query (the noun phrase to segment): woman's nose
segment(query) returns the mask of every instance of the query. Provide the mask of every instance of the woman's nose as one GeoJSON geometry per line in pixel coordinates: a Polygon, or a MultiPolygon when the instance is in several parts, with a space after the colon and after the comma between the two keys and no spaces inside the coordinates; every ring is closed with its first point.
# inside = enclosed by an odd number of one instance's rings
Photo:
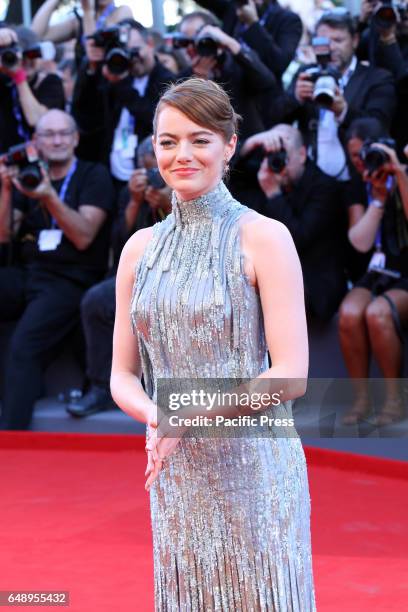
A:
{"type": "Polygon", "coordinates": [[[187,142],[180,141],[179,144],[177,151],[177,156],[176,156],[178,160],[191,159],[192,157],[192,148],[191,143],[187,142]]]}

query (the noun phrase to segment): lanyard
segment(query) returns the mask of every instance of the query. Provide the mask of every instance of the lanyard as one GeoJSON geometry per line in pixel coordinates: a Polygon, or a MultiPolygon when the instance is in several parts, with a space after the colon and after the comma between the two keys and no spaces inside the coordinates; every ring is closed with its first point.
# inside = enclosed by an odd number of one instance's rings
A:
{"type": "MultiPolygon", "coordinates": [[[[67,174],[65,177],[58,194],[61,201],[64,202],[69,185],[73,175],[76,171],[78,162],[76,158],[73,161],[67,174]]],[[[51,221],[51,229],[55,228],[57,224],[55,219],[52,216],[51,221]]]]}
{"type": "Polygon", "coordinates": [[[133,115],[126,109],[128,113],[127,122],[126,120],[127,126],[122,127],[121,131],[122,145],[124,149],[126,149],[128,145],[128,138],[135,133],[135,119],[133,115]]]}
{"type": "Polygon", "coordinates": [[[25,142],[29,141],[31,137],[29,133],[26,129],[24,125],[23,118],[20,107],[18,98],[17,87],[13,84],[11,89],[12,101],[12,108],[13,114],[17,123],[17,130],[18,134],[23,140],[25,142]]]}
{"type": "MultiPolygon", "coordinates": [[[[382,224],[382,220],[377,229],[375,240],[375,250],[380,253],[382,249],[382,230],[381,232],[382,224]]],[[[373,199],[372,194],[372,187],[371,183],[366,183],[368,201],[369,205],[373,199]]],[[[388,194],[391,190],[393,185],[393,179],[390,175],[387,177],[386,186],[388,194]]]]}
{"type": "Polygon", "coordinates": [[[115,5],[112,1],[104,10],[100,16],[98,18],[96,22],[96,28],[97,30],[102,28],[105,27],[107,18],[113,13],[115,9],[115,5]]]}

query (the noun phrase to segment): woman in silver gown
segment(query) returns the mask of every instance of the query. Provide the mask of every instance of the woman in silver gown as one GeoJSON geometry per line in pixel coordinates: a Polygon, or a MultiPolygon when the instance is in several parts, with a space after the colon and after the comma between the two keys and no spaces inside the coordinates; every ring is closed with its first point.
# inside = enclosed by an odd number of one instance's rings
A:
{"type": "MultiPolygon", "coordinates": [[[[263,217],[235,201],[221,180],[226,167],[235,150],[237,118],[223,89],[210,81],[191,79],[168,89],[156,109],[153,139],[160,173],[173,190],[173,212],[161,223],[136,233],[123,249],[117,277],[117,303],[111,385],[113,398],[126,413],[147,424],[147,488],[150,492],[154,558],[155,609],[164,612],[264,612],[314,612],[315,606],[310,533],[310,500],[304,452],[298,435],[276,434],[276,427],[263,437],[196,435],[173,437],[157,435],[157,382],[161,379],[236,379],[305,379],[307,375],[307,338],[300,264],[289,232],[279,223],[263,217]],[[267,349],[273,365],[268,368],[267,349]],[[146,392],[140,382],[143,373],[146,392]]],[[[292,396],[279,406],[279,414],[290,418],[292,396]]],[[[264,412],[276,417],[278,410],[270,405],[264,412]]]]}

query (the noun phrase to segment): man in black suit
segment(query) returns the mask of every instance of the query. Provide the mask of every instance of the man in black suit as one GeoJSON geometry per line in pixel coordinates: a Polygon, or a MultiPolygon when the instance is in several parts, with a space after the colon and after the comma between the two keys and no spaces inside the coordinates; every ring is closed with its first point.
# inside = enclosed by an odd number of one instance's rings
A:
{"type": "Polygon", "coordinates": [[[280,6],[277,0],[247,0],[246,4],[239,3],[234,0],[197,0],[198,4],[209,10],[222,20],[224,31],[238,40],[245,43],[257,52],[260,58],[273,73],[279,82],[284,72],[293,58],[302,34],[303,29],[301,20],[298,15],[280,6]]]}
{"type": "Polygon", "coordinates": [[[167,83],[175,79],[175,75],[165,68],[155,57],[154,42],[147,29],[136,21],[130,19],[122,21],[121,25],[128,28],[127,47],[133,55],[129,69],[121,74],[113,74],[104,62],[104,49],[97,47],[92,39],[88,39],[86,44],[88,60],[80,70],[74,92],[72,107],[72,113],[76,119],[81,133],[79,152],[83,158],[102,162],[109,166],[118,187],[124,186],[134,171],[138,143],[151,133],[154,110],[161,94],[167,83]]]}
{"type": "Polygon", "coordinates": [[[319,169],[307,156],[301,133],[294,127],[281,124],[268,131],[254,135],[244,143],[240,154],[245,155],[257,147],[263,146],[265,155],[258,173],[259,183],[267,199],[263,212],[267,216],[283,223],[290,230],[298,252],[303,271],[305,290],[306,311],[308,315],[327,320],[333,316],[346,292],[346,281],[342,253],[342,243],[344,236],[340,228],[345,227],[336,181],[323,173],[319,169]],[[277,153],[283,158],[283,167],[281,171],[268,160],[267,153],[277,153]]]}
{"type": "Polygon", "coordinates": [[[292,93],[283,94],[275,107],[275,121],[284,121],[290,123],[296,120],[303,135],[311,157],[324,172],[342,181],[349,180],[349,171],[344,145],[346,130],[354,119],[364,117],[376,117],[386,128],[390,125],[396,105],[396,98],[394,80],[391,74],[385,70],[369,66],[357,61],[355,50],[358,44],[358,37],[354,30],[353,21],[349,13],[323,13],[316,27],[316,35],[328,39],[329,43],[330,61],[329,66],[337,70],[339,77],[335,90],[332,103],[325,109],[313,100],[315,85],[310,75],[302,69],[295,78],[292,93]]]}

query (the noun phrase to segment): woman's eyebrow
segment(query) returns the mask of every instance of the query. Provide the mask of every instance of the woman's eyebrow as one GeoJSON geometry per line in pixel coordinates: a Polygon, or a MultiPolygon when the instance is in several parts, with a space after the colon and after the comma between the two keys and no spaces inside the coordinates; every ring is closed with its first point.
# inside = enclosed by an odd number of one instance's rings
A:
{"type": "MultiPolygon", "coordinates": [[[[204,135],[212,136],[214,134],[213,133],[203,130],[199,130],[201,131],[196,131],[189,134],[189,136],[193,136],[204,135]]],[[[172,134],[167,132],[162,132],[164,133],[159,134],[159,137],[170,137],[174,139],[178,139],[177,135],[172,134]]]]}

